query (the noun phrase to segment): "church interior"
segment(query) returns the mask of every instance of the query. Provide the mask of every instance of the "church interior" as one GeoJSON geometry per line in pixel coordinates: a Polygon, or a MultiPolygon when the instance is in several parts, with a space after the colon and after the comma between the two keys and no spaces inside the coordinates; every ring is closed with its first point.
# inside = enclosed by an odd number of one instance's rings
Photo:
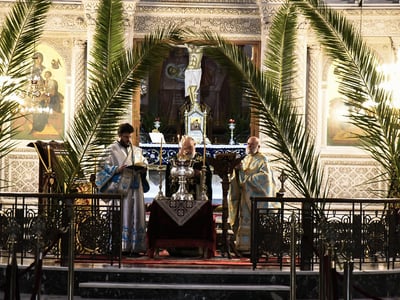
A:
{"type": "MultiPolygon", "coordinates": [[[[282,161],[272,159],[278,156],[264,127],[267,123],[258,119],[235,75],[204,51],[200,61],[201,76],[195,100],[186,95],[185,73],[190,63],[190,49],[183,43],[174,45],[162,62],[152,66],[131,99],[123,119],[134,126],[132,143],[141,148],[148,161],[149,190],[144,196],[147,207],[166,190],[165,176],[167,161],[179,151],[181,138],[188,134],[196,139],[196,151],[213,163],[212,198],[206,206],[195,202],[191,213],[184,216],[173,215],[174,222],[169,222],[167,208],[153,205],[151,213],[159,218],[159,223],[149,223],[149,227],[155,236],[149,257],[137,259],[123,257],[115,245],[119,241],[110,230],[120,219],[119,209],[103,204],[100,195],[76,197],[75,225],[66,225],[59,219],[61,226],[73,226],[81,234],[76,239],[77,263],[70,262],[71,246],[63,244],[68,237],[63,231],[55,253],[49,254],[52,266],[41,271],[49,278],[57,278],[58,284],[51,284],[47,279],[34,283],[30,281],[38,266],[24,272],[17,288],[13,283],[11,266],[28,264],[35,261],[33,246],[27,250],[15,242],[15,247],[22,251],[18,261],[8,253],[9,240],[0,237],[0,244],[8,246],[0,251],[2,270],[0,281],[5,298],[14,300],[16,291],[28,294],[35,290],[40,300],[40,294],[87,298],[120,299],[236,299],[243,297],[254,299],[296,299],[296,290],[299,299],[352,299],[348,292],[353,283],[356,299],[398,299],[400,292],[396,284],[400,276],[397,258],[400,253],[397,215],[385,214],[384,206],[398,211],[399,203],[387,201],[394,184],[376,177],[384,171],[381,162],[363,147],[359,137],[362,133],[349,116],[352,112],[346,97],[341,93],[340,68],[324,49],[308,18],[298,16],[296,30],[296,74],[291,83],[291,92],[299,118],[312,139],[329,186],[326,203],[318,200],[312,205],[306,201],[289,174],[282,172],[282,161]],[[220,165],[212,159],[218,156],[231,159],[245,156],[247,139],[252,135],[260,137],[262,151],[270,158],[275,181],[280,189],[278,200],[280,209],[267,212],[254,205],[252,218],[266,221],[254,224],[262,235],[275,241],[267,245],[254,234],[251,241],[254,251],[243,257],[236,253],[230,230],[227,226],[227,190],[229,167],[220,165]],[[314,241],[329,240],[332,248],[322,249],[327,252],[340,248],[341,258],[340,294],[334,293],[331,274],[322,269],[330,264],[309,254],[313,249],[296,245],[290,226],[292,210],[306,224],[306,212],[327,207],[338,235],[326,236],[308,223],[298,231],[315,234],[314,241]],[[200,259],[191,257],[164,259],[165,249],[172,245],[165,231],[179,231],[185,217],[189,219],[188,228],[202,226],[203,230],[198,237],[191,231],[193,244],[203,249],[200,259]],[[88,207],[97,206],[106,217],[100,224],[88,207]],[[212,234],[212,244],[201,236],[206,231],[207,238],[212,234]],[[278,231],[285,238],[274,240],[278,231]],[[297,266],[297,289],[292,276],[296,275],[297,266]],[[102,280],[109,283],[108,288],[102,287],[102,280]],[[92,235],[101,231],[97,241],[92,235]],[[346,217],[335,223],[339,215],[346,217]],[[346,243],[350,235],[353,243],[346,243]]],[[[89,74],[96,37],[97,12],[100,0],[58,0],[52,2],[46,16],[41,36],[34,44],[34,55],[31,63],[32,77],[26,80],[25,90],[16,93],[22,117],[11,120],[8,126],[19,130],[12,138],[13,150],[1,157],[0,180],[1,191],[0,200],[0,233],[10,229],[2,223],[11,206],[20,222],[38,202],[43,214],[52,214],[51,207],[54,203],[69,203],[69,196],[37,198],[36,193],[48,192],[54,178],[46,176],[53,161],[50,154],[63,153],[62,143],[93,82],[89,74]]],[[[126,49],[144,42],[147,35],[171,24],[197,32],[211,31],[237,46],[240,52],[259,70],[265,68],[269,37],[274,32],[273,19],[284,1],[244,0],[122,0],[123,16],[123,36],[126,49]]],[[[376,56],[381,67],[390,69],[391,86],[396,88],[400,66],[400,9],[398,0],[327,0],[326,5],[344,16],[376,56]]],[[[3,24],[15,1],[0,0],[0,19],[3,24]]],[[[80,191],[90,194],[94,190],[92,177],[81,179],[80,191]]]]}

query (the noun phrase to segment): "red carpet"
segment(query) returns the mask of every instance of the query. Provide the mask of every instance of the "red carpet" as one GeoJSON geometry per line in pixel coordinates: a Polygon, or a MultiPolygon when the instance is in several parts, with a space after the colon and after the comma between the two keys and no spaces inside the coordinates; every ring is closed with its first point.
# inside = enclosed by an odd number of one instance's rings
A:
{"type": "MultiPolygon", "coordinates": [[[[230,259],[226,256],[217,255],[213,258],[191,257],[178,257],[170,256],[165,250],[160,252],[158,256],[154,258],[149,258],[148,256],[132,257],[127,257],[123,256],[121,260],[121,264],[126,265],[167,266],[182,266],[211,267],[215,266],[222,267],[242,267],[251,268],[252,264],[249,258],[245,257],[237,257],[232,255],[230,259]]],[[[91,256],[80,256],[75,258],[76,263],[106,263],[111,261],[109,257],[99,255],[95,257],[91,256]]],[[[279,264],[276,257],[270,257],[267,262],[265,258],[261,258],[257,265],[278,266],[279,264]]],[[[112,263],[114,264],[118,263],[118,259],[114,258],[112,263]]],[[[284,265],[288,265],[290,263],[284,259],[284,265]]]]}

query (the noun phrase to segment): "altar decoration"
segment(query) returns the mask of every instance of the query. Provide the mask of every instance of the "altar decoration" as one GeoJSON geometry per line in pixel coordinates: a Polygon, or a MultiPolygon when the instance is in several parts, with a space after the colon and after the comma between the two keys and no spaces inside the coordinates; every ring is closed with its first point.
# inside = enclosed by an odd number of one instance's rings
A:
{"type": "Polygon", "coordinates": [[[204,251],[204,257],[209,258],[214,256],[216,248],[216,235],[215,224],[213,216],[213,208],[210,201],[174,201],[167,198],[162,200],[154,200],[150,207],[150,215],[146,234],[148,242],[148,255],[151,259],[156,255],[159,248],[178,247],[201,247],[204,251]]]}
{"type": "Polygon", "coordinates": [[[162,189],[162,157],[163,141],[164,140],[160,139],[160,143],[159,160],[159,165],[158,169],[159,177],[159,191],[155,199],[163,199],[164,197],[164,195],[162,189]]]}
{"type": "Polygon", "coordinates": [[[161,125],[160,119],[157,117],[156,119],[155,117],[154,126],[155,128],[151,131],[155,132],[159,132],[159,129],[161,125]]]}
{"type": "Polygon", "coordinates": [[[210,142],[206,135],[207,129],[207,119],[208,115],[207,113],[207,109],[202,110],[200,106],[196,103],[189,111],[185,110],[184,114],[185,118],[185,131],[186,135],[191,136],[195,140],[197,144],[210,144],[210,142]]]}
{"type": "MultiPolygon", "coordinates": [[[[152,165],[157,168],[160,163],[160,159],[163,166],[167,165],[169,161],[176,157],[180,146],[177,144],[164,144],[163,142],[162,154],[160,154],[160,149],[159,144],[145,143],[140,143],[139,147],[143,150],[143,154],[146,158],[150,166],[152,165]]],[[[230,145],[221,144],[219,145],[207,145],[206,149],[203,145],[196,145],[196,152],[200,153],[204,158],[204,151],[206,158],[211,157],[215,157],[219,154],[228,153],[235,153],[237,157],[242,157],[246,155],[246,145],[242,144],[230,145]]]]}
{"type": "Polygon", "coordinates": [[[187,221],[191,219],[191,217],[199,211],[205,202],[196,200],[181,199],[177,200],[165,198],[161,200],[156,200],[158,205],[162,208],[175,223],[180,226],[184,225],[187,221]]]}
{"type": "Polygon", "coordinates": [[[235,121],[234,119],[230,119],[228,125],[229,130],[230,128],[230,139],[229,143],[230,145],[234,145],[235,143],[233,136],[233,132],[235,128],[235,121]]]}
{"type": "MultiPolygon", "coordinates": [[[[140,143],[139,146],[143,150],[143,154],[148,161],[150,191],[144,195],[146,203],[150,203],[155,199],[160,199],[164,198],[163,190],[160,190],[160,183],[162,186],[164,181],[159,181],[164,179],[166,166],[172,159],[176,158],[180,147],[177,143],[171,144],[162,144],[162,151],[160,151],[160,143],[140,143]]],[[[232,145],[221,144],[217,145],[207,145],[205,150],[206,154],[206,162],[210,164],[209,159],[214,158],[219,154],[230,153],[234,153],[235,157],[241,158],[245,156],[246,152],[246,146],[242,144],[232,145]]],[[[222,193],[220,181],[216,178],[214,178],[212,185],[213,195],[212,203],[217,204],[222,202],[222,193]]],[[[203,156],[204,150],[204,145],[196,145],[196,152],[203,156]]],[[[213,177],[218,177],[219,176],[214,174],[213,177]]]]}
{"type": "Polygon", "coordinates": [[[177,178],[179,186],[178,191],[172,195],[171,200],[194,200],[193,195],[188,192],[186,188],[186,183],[188,178],[194,177],[193,160],[179,159],[180,158],[171,160],[172,164],[171,173],[172,178],[177,178]]]}

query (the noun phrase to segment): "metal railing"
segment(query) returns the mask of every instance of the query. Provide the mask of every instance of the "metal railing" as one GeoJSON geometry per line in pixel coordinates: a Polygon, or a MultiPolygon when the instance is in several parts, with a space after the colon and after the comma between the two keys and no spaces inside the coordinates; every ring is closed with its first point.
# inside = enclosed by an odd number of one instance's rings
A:
{"type": "Polygon", "coordinates": [[[71,254],[75,260],[107,260],[112,264],[116,262],[120,264],[121,258],[121,212],[119,204],[120,195],[80,194],[9,193],[0,193],[0,247],[2,256],[11,257],[12,252],[15,252],[19,264],[27,264],[34,260],[39,251],[43,260],[49,259],[58,260],[62,266],[67,266],[71,259],[71,254]]]}
{"type": "Polygon", "coordinates": [[[290,264],[291,234],[292,219],[295,219],[297,236],[295,240],[295,257],[297,265],[303,270],[311,270],[321,262],[321,258],[325,253],[329,253],[332,261],[341,268],[350,262],[360,270],[371,267],[376,269],[378,264],[381,268],[391,269],[396,267],[396,259],[400,253],[400,215],[398,209],[400,205],[400,199],[326,199],[322,201],[317,199],[283,198],[252,198],[251,260],[255,269],[260,264],[269,261],[271,257],[276,257],[280,267],[290,264]],[[279,207],[267,208],[267,202],[279,202],[279,207]]]}
{"type": "MultiPolygon", "coordinates": [[[[387,269],[396,267],[396,260],[400,252],[400,216],[396,207],[400,207],[400,199],[328,199],[324,201],[298,198],[252,198],[251,260],[255,269],[258,264],[269,263],[273,257],[281,268],[285,265],[290,266],[291,251],[295,254],[296,264],[303,270],[311,270],[321,262],[320,253],[329,252],[334,262],[339,265],[351,261],[357,269],[364,269],[372,265],[387,269]],[[265,208],[264,204],[271,201],[280,203],[279,208],[265,208]],[[296,236],[293,244],[291,234],[294,223],[296,227],[296,236]]],[[[120,195],[80,194],[0,193],[0,250],[3,257],[12,257],[12,251],[17,253],[18,263],[22,265],[34,261],[38,251],[42,252],[42,259],[56,259],[64,266],[68,266],[72,254],[74,260],[95,261],[106,261],[121,264],[121,210],[119,205],[120,195]]]]}

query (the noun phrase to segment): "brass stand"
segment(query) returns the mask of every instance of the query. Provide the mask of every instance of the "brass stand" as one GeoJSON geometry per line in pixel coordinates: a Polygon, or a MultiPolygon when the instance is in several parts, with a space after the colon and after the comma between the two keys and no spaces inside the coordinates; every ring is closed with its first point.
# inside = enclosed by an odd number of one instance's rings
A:
{"type": "Polygon", "coordinates": [[[155,198],[157,200],[164,199],[165,197],[162,190],[163,187],[162,182],[162,168],[161,164],[158,168],[159,178],[159,191],[155,198]]]}
{"type": "Polygon", "coordinates": [[[201,191],[200,200],[207,201],[209,200],[207,194],[206,175],[207,177],[207,166],[204,164],[203,163],[201,174],[201,191]]]}

